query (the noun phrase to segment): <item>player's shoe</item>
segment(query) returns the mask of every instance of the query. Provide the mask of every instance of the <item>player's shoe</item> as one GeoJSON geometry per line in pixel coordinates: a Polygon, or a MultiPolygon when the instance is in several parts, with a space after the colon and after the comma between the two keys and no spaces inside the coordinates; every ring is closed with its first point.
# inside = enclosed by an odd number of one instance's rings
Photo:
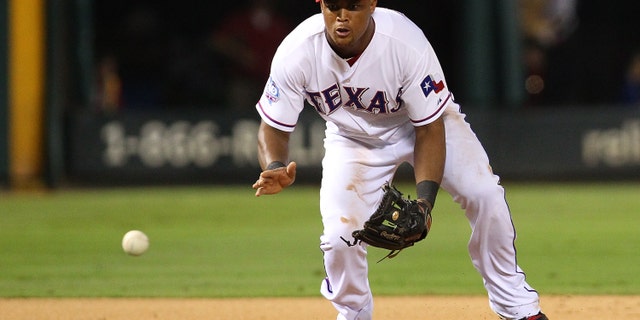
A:
{"type": "Polygon", "coordinates": [[[536,315],[520,319],[521,320],[549,320],[546,316],[546,315],[541,312],[536,315]]]}

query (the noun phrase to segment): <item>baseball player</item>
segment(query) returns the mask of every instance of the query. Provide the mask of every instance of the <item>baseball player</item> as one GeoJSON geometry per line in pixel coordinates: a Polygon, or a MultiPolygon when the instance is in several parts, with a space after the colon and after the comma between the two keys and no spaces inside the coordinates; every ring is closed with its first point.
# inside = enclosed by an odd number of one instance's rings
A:
{"type": "Polygon", "coordinates": [[[515,231],[499,178],[492,172],[486,152],[471,129],[448,87],[437,57],[422,31],[404,15],[396,11],[377,7],[377,0],[315,0],[320,2],[321,13],[310,17],[298,26],[284,39],[273,58],[270,77],[256,108],[262,119],[258,135],[259,162],[263,170],[253,186],[256,196],[275,194],[294,183],[297,164],[289,158],[288,140],[306,100],[326,122],[320,193],[320,210],[324,229],[320,239],[326,275],[321,285],[321,294],[332,302],[338,313],[337,319],[372,319],[373,299],[368,280],[367,245],[352,238],[352,231],[361,228],[380,202],[380,187],[393,178],[397,168],[405,161],[413,166],[417,198],[432,210],[439,187],[449,192],[465,211],[472,229],[468,247],[473,264],[483,278],[492,310],[504,319],[548,319],[540,310],[538,293],[525,281],[525,275],[516,262],[515,231]]]}

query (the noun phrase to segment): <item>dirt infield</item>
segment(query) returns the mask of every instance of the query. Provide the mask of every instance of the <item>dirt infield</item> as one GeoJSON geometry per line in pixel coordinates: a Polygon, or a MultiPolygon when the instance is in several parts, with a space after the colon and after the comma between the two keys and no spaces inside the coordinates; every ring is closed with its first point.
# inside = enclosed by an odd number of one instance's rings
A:
{"type": "MultiPolygon", "coordinates": [[[[31,298],[33,299],[0,299],[0,320],[38,319],[43,320],[104,320],[207,319],[262,320],[279,319],[335,319],[336,314],[328,302],[320,298],[266,298],[244,299],[49,299],[31,298]]],[[[377,297],[374,318],[378,320],[391,319],[395,320],[410,319],[498,319],[489,309],[486,298],[482,296],[455,297],[429,296],[413,297],[377,297]]],[[[550,318],[555,320],[592,319],[640,319],[640,296],[546,296],[542,301],[543,308],[550,318]]]]}

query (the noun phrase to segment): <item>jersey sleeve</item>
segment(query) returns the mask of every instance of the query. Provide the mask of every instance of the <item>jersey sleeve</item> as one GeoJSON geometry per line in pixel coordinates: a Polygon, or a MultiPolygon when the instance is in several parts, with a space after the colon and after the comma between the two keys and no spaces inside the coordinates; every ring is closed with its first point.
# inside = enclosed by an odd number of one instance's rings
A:
{"type": "Polygon", "coordinates": [[[256,105],[256,109],[264,122],[273,127],[282,131],[289,132],[294,131],[300,113],[304,107],[305,91],[305,87],[304,72],[298,59],[292,59],[281,52],[275,54],[272,64],[271,73],[261,97],[256,105]]]}
{"type": "Polygon", "coordinates": [[[421,126],[432,122],[439,118],[453,98],[448,88],[441,66],[435,53],[431,45],[427,42],[424,50],[421,55],[409,58],[415,58],[414,63],[406,64],[415,67],[409,70],[405,87],[406,89],[402,95],[402,99],[407,108],[410,120],[414,126],[421,126]]]}

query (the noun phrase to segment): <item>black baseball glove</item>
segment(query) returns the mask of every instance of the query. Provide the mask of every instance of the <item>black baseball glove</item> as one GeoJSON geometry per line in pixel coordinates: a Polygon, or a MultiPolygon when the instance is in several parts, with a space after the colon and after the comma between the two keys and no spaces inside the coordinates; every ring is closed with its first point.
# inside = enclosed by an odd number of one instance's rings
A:
{"type": "Polygon", "coordinates": [[[432,219],[428,205],[422,202],[403,198],[402,194],[396,187],[386,183],[382,188],[384,193],[381,202],[376,210],[369,219],[364,224],[364,228],[353,232],[352,236],[356,239],[376,247],[392,250],[386,257],[392,258],[396,256],[400,250],[414,245],[414,243],[420,241],[426,237],[429,231],[432,219]]]}

